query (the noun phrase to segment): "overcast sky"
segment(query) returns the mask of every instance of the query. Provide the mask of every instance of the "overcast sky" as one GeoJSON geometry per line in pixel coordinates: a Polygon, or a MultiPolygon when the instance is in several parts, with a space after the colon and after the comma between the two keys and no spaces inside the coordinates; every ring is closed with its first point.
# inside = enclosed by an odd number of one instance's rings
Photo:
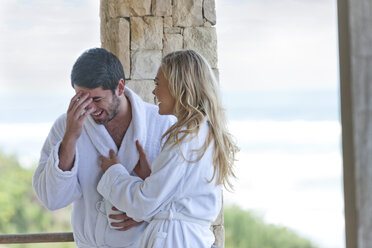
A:
{"type": "Polygon", "coordinates": [[[87,48],[100,46],[99,29],[99,1],[83,0],[76,1],[60,0],[47,1],[43,0],[6,0],[2,0],[0,7],[0,81],[2,90],[15,93],[26,92],[31,94],[35,92],[52,93],[70,90],[69,83],[70,72],[73,64],[77,57],[87,48]]]}
{"type": "Polygon", "coordinates": [[[229,1],[218,0],[217,5],[217,13],[218,21],[217,26],[219,50],[219,63],[222,81],[226,87],[242,88],[263,90],[284,89],[328,90],[337,88],[338,77],[337,72],[338,64],[336,1],[332,0],[265,0],[229,1]]]}
{"type": "MultiPolygon", "coordinates": [[[[226,88],[258,90],[289,89],[337,89],[337,70],[336,11],[335,0],[217,0],[217,21],[219,66],[222,85],[226,88]]],[[[0,83],[2,93],[40,92],[49,93],[58,92],[62,93],[70,92],[69,77],[72,65],[79,54],[87,48],[100,46],[99,31],[99,1],[83,0],[78,1],[64,0],[47,1],[43,0],[2,0],[0,7],[0,83]]]]}

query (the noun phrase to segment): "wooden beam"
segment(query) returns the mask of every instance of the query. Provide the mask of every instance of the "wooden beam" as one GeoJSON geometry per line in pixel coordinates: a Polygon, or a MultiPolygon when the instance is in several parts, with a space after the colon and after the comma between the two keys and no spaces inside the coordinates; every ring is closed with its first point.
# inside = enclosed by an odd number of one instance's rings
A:
{"type": "Polygon", "coordinates": [[[356,198],[355,162],[354,130],[353,123],[353,111],[352,92],[351,51],[350,32],[349,1],[347,0],[338,0],[338,23],[339,43],[340,87],[341,109],[342,135],[343,170],[344,194],[345,228],[346,248],[358,248],[357,230],[358,230],[356,198]]]}
{"type": "Polygon", "coordinates": [[[23,234],[0,234],[0,244],[10,244],[29,243],[37,243],[58,242],[73,242],[74,240],[73,235],[70,231],[65,233],[45,233],[23,234]]]}

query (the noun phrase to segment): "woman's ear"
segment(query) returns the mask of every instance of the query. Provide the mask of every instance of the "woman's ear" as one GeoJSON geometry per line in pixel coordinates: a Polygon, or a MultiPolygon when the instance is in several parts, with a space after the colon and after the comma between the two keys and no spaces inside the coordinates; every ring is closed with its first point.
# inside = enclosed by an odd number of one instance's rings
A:
{"type": "Polygon", "coordinates": [[[125,89],[125,83],[124,79],[121,78],[118,83],[117,90],[116,89],[118,96],[120,96],[124,93],[125,89]]]}

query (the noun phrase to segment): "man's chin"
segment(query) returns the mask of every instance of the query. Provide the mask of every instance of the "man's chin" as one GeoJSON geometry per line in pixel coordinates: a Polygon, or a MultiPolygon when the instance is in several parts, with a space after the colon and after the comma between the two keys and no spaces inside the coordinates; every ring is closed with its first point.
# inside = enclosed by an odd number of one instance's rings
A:
{"type": "Polygon", "coordinates": [[[98,124],[106,124],[107,122],[107,120],[105,119],[97,119],[92,116],[92,119],[98,124]]]}

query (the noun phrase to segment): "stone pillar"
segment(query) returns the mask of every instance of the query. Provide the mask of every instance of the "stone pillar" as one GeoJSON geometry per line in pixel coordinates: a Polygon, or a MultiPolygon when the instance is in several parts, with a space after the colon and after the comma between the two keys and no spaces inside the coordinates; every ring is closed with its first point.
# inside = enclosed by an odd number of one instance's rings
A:
{"type": "Polygon", "coordinates": [[[372,6],[372,2],[368,0],[338,0],[340,72],[341,113],[342,129],[343,165],[344,169],[344,182],[346,245],[347,248],[371,248],[372,240],[372,149],[372,37],[372,18],[371,14],[372,6]]]}
{"type": "MultiPolygon", "coordinates": [[[[161,62],[161,58],[170,52],[185,49],[192,49],[203,55],[211,65],[218,79],[217,58],[217,40],[215,24],[216,24],[215,0],[101,0],[100,12],[101,22],[101,37],[102,47],[114,53],[121,61],[124,67],[127,86],[132,89],[146,101],[153,103],[152,91],[154,87],[153,81],[161,62]]],[[[211,228],[215,232],[217,246],[224,247],[223,210],[220,215],[211,228]]]]}

